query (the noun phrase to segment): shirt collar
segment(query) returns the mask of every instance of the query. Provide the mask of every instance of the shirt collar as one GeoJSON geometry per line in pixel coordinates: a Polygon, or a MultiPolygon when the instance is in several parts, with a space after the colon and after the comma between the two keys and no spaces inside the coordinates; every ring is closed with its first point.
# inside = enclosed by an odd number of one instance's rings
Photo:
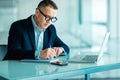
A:
{"type": "Polygon", "coordinates": [[[31,18],[34,29],[36,29],[40,31],[41,33],[43,31],[44,33],[45,29],[41,30],[39,28],[35,22],[34,18],[32,17],[35,15],[32,15],[31,18]]]}

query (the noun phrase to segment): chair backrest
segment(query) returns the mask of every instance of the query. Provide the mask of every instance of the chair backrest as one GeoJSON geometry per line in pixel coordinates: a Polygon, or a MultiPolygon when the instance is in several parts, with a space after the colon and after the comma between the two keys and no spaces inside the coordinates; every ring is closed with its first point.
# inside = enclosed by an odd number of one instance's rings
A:
{"type": "Polygon", "coordinates": [[[0,61],[3,60],[4,56],[5,57],[7,50],[7,45],[0,45],[0,61]]]}

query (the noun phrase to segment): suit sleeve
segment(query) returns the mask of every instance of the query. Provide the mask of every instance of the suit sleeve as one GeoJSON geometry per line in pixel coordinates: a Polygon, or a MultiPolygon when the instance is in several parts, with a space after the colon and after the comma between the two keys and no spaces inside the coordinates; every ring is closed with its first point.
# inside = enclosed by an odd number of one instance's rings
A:
{"type": "MultiPolygon", "coordinates": [[[[5,60],[14,60],[29,59],[34,59],[34,54],[35,50],[31,48],[26,48],[27,46],[25,44],[23,35],[24,33],[23,34],[24,29],[21,28],[21,25],[20,27],[18,23],[13,23],[11,26],[9,33],[8,42],[8,50],[6,55],[4,59],[5,60]]],[[[29,43],[29,40],[28,41],[29,43]]]]}
{"type": "MultiPolygon", "coordinates": [[[[54,26],[52,26],[51,29],[51,34],[52,32],[51,37],[52,39],[50,40],[53,40],[54,38],[53,45],[53,46],[57,47],[61,47],[64,48],[65,52],[68,53],[70,52],[69,48],[57,35],[56,30],[54,26]]],[[[52,42],[52,41],[51,41],[51,42],[52,42]]]]}

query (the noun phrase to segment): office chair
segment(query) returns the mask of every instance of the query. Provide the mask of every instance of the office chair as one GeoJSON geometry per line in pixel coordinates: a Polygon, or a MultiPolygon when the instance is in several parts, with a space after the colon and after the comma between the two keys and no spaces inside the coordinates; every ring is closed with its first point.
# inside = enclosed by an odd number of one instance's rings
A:
{"type": "Polygon", "coordinates": [[[6,54],[7,50],[7,45],[0,45],[0,61],[2,61],[6,54]]]}

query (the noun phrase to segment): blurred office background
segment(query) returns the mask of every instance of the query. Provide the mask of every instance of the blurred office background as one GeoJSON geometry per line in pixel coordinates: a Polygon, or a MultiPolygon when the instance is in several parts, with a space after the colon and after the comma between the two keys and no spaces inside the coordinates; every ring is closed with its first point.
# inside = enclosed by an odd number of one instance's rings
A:
{"type": "MultiPolygon", "coordinates": [[[[79,49],[84,50],[93,48],[94,50],[98,50],[106,32],[107,31],[111,31],[110,40],[115,40],[113,41],[118,42],[120,38],[120,0],[53,0],[57,3],[58,7],[59,7],[57,16],[58,20],[54,25],[56,26],[57,32],[58,34],[64,42],[68,44],[71,49],[79,49]]],[[[8,33],[11,23],[17,20],[26,18],[30,16],[32,13],[33,15],[38,4],[41,0],[0,0],[0,44],[7,44],[8,33]]],[[[116,71],[109,72],[111,71],[107,72],[106,74],[106,72],[95,74],[92,76],[97,75],[100,77],[120,77],[119,73],[116,71]]],[[[110,47],[105,46],[108,48],[110,47]]]]}

